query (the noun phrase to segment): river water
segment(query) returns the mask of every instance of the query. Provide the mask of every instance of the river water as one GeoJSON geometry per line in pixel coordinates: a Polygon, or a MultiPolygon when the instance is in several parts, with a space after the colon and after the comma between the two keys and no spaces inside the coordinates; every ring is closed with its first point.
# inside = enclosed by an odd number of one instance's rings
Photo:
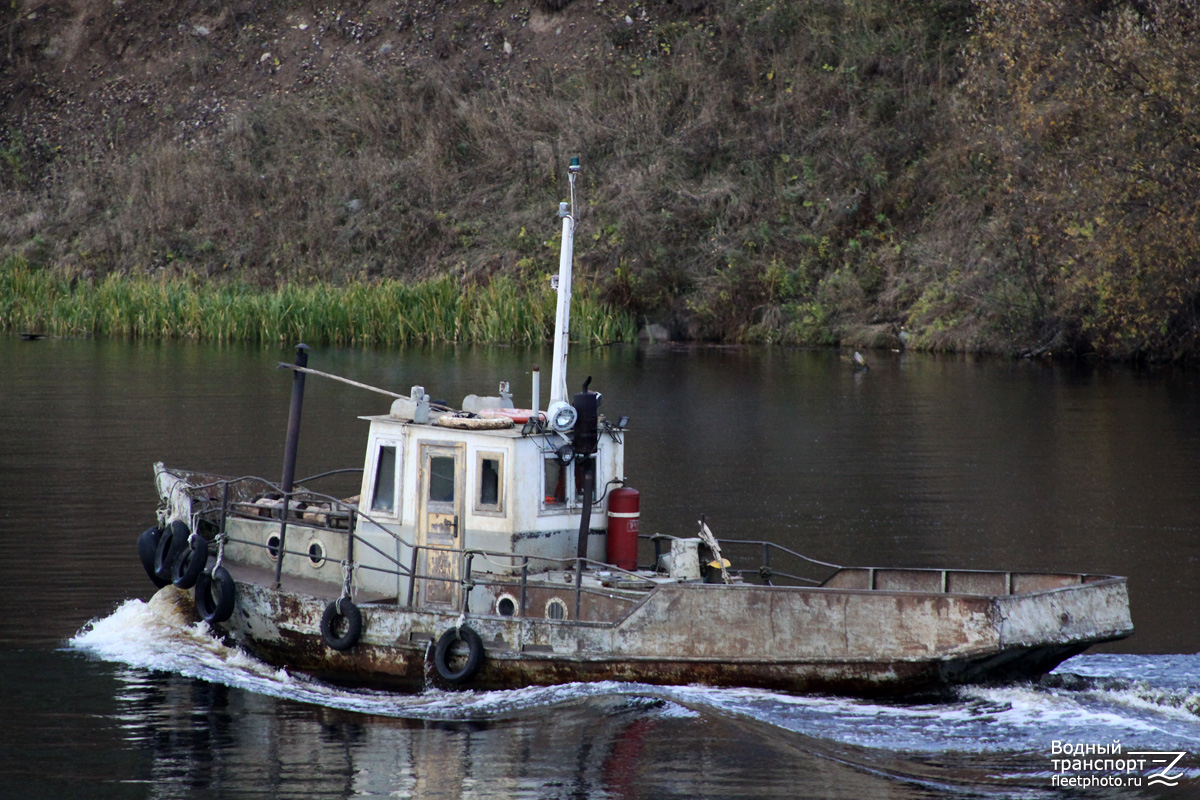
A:
{"type": "MultiPolygon", "coordinates": [[[[944,696],[882,702],[691,686],[665,688],[613,683],[493,692],[394,694],[337,689],[255,662],[157,601],[135,553],[135,537],[154,520],[153,461],[227,474],[280,475],[291,378],[274,365],[291,357],[289,349],[0,338],[0,721],[0,798],[384,797],[573,798],[753,797],[836,798],[1200,796],[1200,536],[1200,375],[1192,372],[874,353],[865,372],[830,351],[723,348],[577,348],[572,354],[571,387],[590,374],[609,416],[629,415],[626,476],[642,492],[642,531],[691,536],[701,513],[722,538],[767,538],[826,561],[846,564],[1085,571],[1129,575],[1136,635],[1071,659],[1038,685],[966,688],[944,696]],[[1156,782],[1152,755],[1132,770],[1063,765],[1061,748],[1110,748],[1117,741],[1122,753],[1184,753],[1156,782]],[[1064,778],[1089,788],[1063,790],[1064,778]]],[[[510,380],[519,405],[527,405],[530,367],[549,354],[508,348],[359,351],[317,348],[309,365],[406,394],[415,383],[452,402],[510,380]]],[[[297,475],[361,464],[366,426],[356,415],[385,412],[388,399],[337,383],[309,378],[297,475]]]]}

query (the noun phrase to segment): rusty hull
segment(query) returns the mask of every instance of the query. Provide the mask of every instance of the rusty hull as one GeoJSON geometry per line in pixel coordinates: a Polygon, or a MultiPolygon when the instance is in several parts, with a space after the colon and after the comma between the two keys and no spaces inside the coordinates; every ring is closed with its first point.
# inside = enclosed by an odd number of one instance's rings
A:
{"type": "MultiPolygon", "coordinates": [[[[1132,630],[1124,578],[1077,576],[1074,584],[1010,595],[980,595],[862,589],[727,586],[692,583],[665,584],[651,590],[619,620],[608,624],[472,614],[465,620],[484,640],[485,664],[468,688],[491,689],[601,680],[758,687],[784,691],[854,694],[906,693],[957,683],[1003,681],[1037,677],[1090,645],[1127,636],[1132,630]]],[[[458,612],[409,609],[392,602],[360,603],[365,628],[361,641],[344,654],[331,650],[322,641],[318,624],[328,599],[239,581],[234,617],[223,626],[238,643],[269,662],[334,681],[415,690],[438,683],[429,660],[433,642],[460,619],[458,612]]]]}

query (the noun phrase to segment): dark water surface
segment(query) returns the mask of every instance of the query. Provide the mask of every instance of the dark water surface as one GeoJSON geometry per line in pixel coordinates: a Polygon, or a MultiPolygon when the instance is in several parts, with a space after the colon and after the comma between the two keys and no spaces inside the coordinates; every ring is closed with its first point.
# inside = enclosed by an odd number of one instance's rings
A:
{"type": "MultiPolygon", "coordinates": [[[[610,684],[485,693],[394,695],[333,689],[254,662],[149,601],[153,591],[135,555],[135,537],[154,520],[153,461],[226,474],[280,475],[291,374],[273,369],[291,351],[212,346],[0,339],[0,722],[0,797],[398,797],[627,798],[706,797],[888,798],[1054,796],[1053,742],[1107,745],[1118,739],[1125,751],[1183,751],[1177,786],[1135,786],[1091,788],[1069,796],[1200,797],[1200,535],[1200,374],[876,353],[867,372],[854,372],[836,353],[792,350],[606,348],[572,353],[571,387],[591,373],[610,416],[631,416],[626,472],[642,495],[642,531],[691,535],[702,512],[719,537],[770,539],[824,560],[849,564],[1088,571],[1129,575],[1136,635],[1070,661],[1043,685],[965,689],[951,696],[888,704],[738,690],[610,684]]],[[[527,405],[531,364],[548,365],[548,354],[497,347],[376,352],[317,349],[310,365],[405,394],[414,383],[454,403],[510,380],[519,405],[527,405]]],[[[366,424],[355,417],[387,410],[387,398],[316,378],[308,380],[298,475],[361,464],[366,424]]]]}

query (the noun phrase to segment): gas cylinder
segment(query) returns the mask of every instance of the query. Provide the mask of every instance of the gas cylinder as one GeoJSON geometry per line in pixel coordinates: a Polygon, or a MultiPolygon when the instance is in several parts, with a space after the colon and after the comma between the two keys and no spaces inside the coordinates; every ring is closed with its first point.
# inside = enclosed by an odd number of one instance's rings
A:
{"type": "Polygon", "coordinates": [[[606,554],[608,562],[619,568],[631,571],[637,569],[639,523],[640,513],[640,493],[631,487],[624,486],[610,491],[608,503],[608,528],[606,554]]]}

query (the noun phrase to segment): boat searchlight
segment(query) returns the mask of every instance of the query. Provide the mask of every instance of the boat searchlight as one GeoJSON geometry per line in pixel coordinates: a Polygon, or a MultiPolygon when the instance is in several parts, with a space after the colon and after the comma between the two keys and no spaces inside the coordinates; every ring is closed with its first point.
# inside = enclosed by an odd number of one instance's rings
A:
{"type": "Polygon", "coordinates": [[[552,429],[559,433],[565,433],[574,427],[577,417],[577,410],[570,404],[563,401],[556,401],[550,405],[547,418],[552,429]]]}

